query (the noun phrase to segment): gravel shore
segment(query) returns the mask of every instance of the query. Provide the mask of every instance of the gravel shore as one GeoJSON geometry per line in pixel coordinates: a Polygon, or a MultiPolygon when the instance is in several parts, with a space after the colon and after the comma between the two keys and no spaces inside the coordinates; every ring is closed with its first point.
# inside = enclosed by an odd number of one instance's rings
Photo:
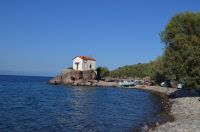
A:
{"type": "MultiPolygon", "coordinates": [[[[179,98],[171,99],[172,103],[172,105],[171,112],[175,119],[175,121],[173,122],[168,122],[155,128],[154,132],[200,132],[200,104],[199,97],[182,97],[184,98],[179,98]]],[[[152,130],[148,130],[151,132],[152,132],[152,130]]]]}
{"type": "Polygon", "coordinates": [[[155,92],[167,95],[171,95],[170,94],[175,92],[177,90],[173,88],[169,88],[157,86],[153,86],[141,85],[136,85],[138,86],[128,87],[131,88],[143,90],[155,92]]]}
{"type": "Polygon", "coordinates": [[[174,121],[171,122],[169,121],[166,123],[160,125],[156,123],[157,126],[152,128],[154,130],[152,130],[147,127],[143,129],[144,131],[155,132],[200,132],[200,98],[198,93],[197,92],[193,92],[189,93],[188,92],[183,90],[179,90],[167,88],[165,88],[157,86],[137,86],[136,89],[141,89],[145,90],[152,91],[165,94],[169,96],[170,97],[169,100],[171,105],[172,103],[169,114],[173,116],[174,117],[174,121]]]}

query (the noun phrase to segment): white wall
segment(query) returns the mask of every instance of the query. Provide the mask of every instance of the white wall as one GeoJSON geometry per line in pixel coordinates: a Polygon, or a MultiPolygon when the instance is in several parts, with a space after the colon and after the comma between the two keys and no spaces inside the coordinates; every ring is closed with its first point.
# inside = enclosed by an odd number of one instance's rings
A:
{"type": "Polygon", "coordinates": [[[83,60],[81,58],[77,57],[75,59],[74,57],[73,64],[73,68],[74,70],[78,70],[83,71],[83,60]],[[77,68],[77,67],[76,63],[79,62],[78,69],[77,68]]]}
{"type": "Polygon", "coordinates": [[[83,60],[83,70],[96,70],[96,61],[90,60],[83,60]],[[91,68],[90,66],[91,64],[91,68]]]}
{"type": "Polygon", "coordinates": [[[96,68],[96,61],[90,60],[84,60],[78,57],[76,57],[75,59],[74,57],[73,64],[73,69],[76,70],[84,71],[89,70],[94,70],[95,72],[96,68]],[[76,63],[79,62],[78,68],[77,70],[77,66],[76,63]],[[91,64],[91,69],[90,67],[91,64]]]}

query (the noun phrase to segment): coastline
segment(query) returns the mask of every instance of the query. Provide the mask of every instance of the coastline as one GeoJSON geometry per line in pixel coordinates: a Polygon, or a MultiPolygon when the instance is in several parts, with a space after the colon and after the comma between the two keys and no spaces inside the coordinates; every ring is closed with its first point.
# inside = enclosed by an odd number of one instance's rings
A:
{"type": "Polygon", "coordinates": [[[137,86],[129,87],[128,88],[141,90],[146,91],[159,96],[161,97],[161,98],[160,102],[161,100],[162,106],[160,112],[158,114],[160,118],[160,120],[156,122],[150,122],[148,123],[139,130],[138,131],[146,132],[149,131],[155,130],[157,127],[166,123],[175,121],[175,119],[172,113],[171,114],[172,103],[171,99],[169,97],[170,94],[176,91],[176,89],[172,88],[168,88],[157,86],[138,85],[137,86]]]}
{"type": "Polygon", "coordinates": [[[200,104],[199,97],[182,97],[184,98],[179,98],[171,99],[172,105],[171,112],[175,119],[176,120],[172,122],[168,122],[164,124],[158,126],[154,129],[148,131],[152,132],[161,132],[165,131],[170,132],[174,131],[175,132],[186,132],[193,131],[195,132],[200,131],[200,125],[199,127],[200,121],[200,104]]]}
{"type": "MultiPolygon", "coordinates": [[[[170,100],[168,95],[174,91],[176,90],[174,89],[169,88],[167,92],[166,91],[167,88],[163,88],[158,86],[154,86],[138,85],[139,86],[130,87],[126,87],[123,89],[133,89],[145,91],[160,97],[161,98],[160,102],[162,103],[161,108],[161,109],[156,115],[160,116],[158,121],[152,121],[148,122],[143,126],[139,128],[134,129],[133,131],[143,132],[147,132],[148,131],[153,130],[160,125],[165,124],[165,123],[174,121],[174,118],[172,114],[171,115],[171,110],[172,104],[170,100]]],[[[122,88],[122,87],[110,85],[97,85],[99,86],[94,86],[96,87],[111,87],[122,88]]],[[[87,85],[83,86],[80,87],[88,87],[87,85]]],[[[93,86],[91,86],[89,87],[95,87],[93,86]]]]}
{"type": "MultiPolygon", "coordinates": [[[[161,120],[157,122],[151,122],[143,127],[139,130],[137,131],[161,132],[165,131],[169,132],[173,131],[175,132],[200,131],[200,125],[199,127],[200,121],[200,105],[199,96],[195,97],[191,96],[189,98],[187,94],[185,94],[186,91],[174,89],[175,88],[168,88],[157,86],[156,86],[137,85],[132,87],[126,87],[129,88],[147,91],[158,95],[164,99],[160,101],[163,103],[163,111],[158,114],[163,114],[160,116],[161,120]],[[182,91],[185,95],[183,96],[178,92],[182,91]]],[[[120,87],[113,83],[107,82],[101,81],[103,82],[97,83],[94,85],[87,85],[87,84],[84,86],[98,86],[102,87],[106,86],[111,87],[109,86],[120,87]]]]}
{"type": "MultiPolygon", "coordinates": [[[[159,113],[156,114],[158,114],[160,118],[159,121],[153,122],[149,122],[144,126],[140,128],[133,130],[141,132],[140,131],[144,132],[154,130],[159,126],[166,123],[171,122],[173,122],[175,118],[174,117],[171,113],[172,103],[169,97],[170,94],[176,91],[176,89],[172,88],[168,88],[156,86],[136,85],[138,86],[128,87],[123,88],[125,89],[129,88],[130,89],[135,89],[144,91],[149,92],[156,95],[161,97],[161,101],[162,105],[161,109],[159,113]]],[[[107,85],[109,83],[109,82],[104,85],[99,85],[98,87],[112,87],[114,86],[112,85],[107,85]]],[[[116,86],[113,87],[119,88],[121,88],[122,87],[116,86]]]]}
{"type": "Polygon", "coordinates": [[[198,93],[193,92],[192,94],[188,94],[187,91],[181,90],[171,89],[165,90],[164,91],[162,87],[154,86],[139,86],[135,87],[131,87],[131,88],[144,90],[152,92],[160,95],[163,96],[163,94],[169,97],[168,99],[168,103],[165,102],[164,105],[166,107],[164,115],[164,121],[161,117],[161,122],[159,122],[149,126],[147,125],[141,130],[143,131],[156,132],[186,132],[190,131],[195,132],[200,131],[200,99],[198,93]],[[171,116],[175,119],[165,119],[165,116],[171,116]],[[178,94],[174,97],[173,93],[178,94]]]}
{"type": "Polygon", "coordinates": [[[175,92],[177,90],[173,88],[169,88],[157,86],[153,86],[141,85],[136,85],[138,86],[129,87],[127,88],[131,88],[143,90],[153,92],[159,94],[163,94],[169,96],[170,94],[175,92]]]}

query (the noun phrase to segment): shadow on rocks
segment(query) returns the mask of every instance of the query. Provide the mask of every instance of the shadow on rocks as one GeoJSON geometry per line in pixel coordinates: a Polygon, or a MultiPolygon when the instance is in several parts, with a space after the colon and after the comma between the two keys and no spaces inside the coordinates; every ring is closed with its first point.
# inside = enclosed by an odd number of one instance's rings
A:
{"type": "Polygon", "coordinates": [[[178,90],[177,90],[169,95],[169,97],[174,99],[175,98],[191,97],[200,97],[200,89],[196,90],[192,89],[180,89],[178,90]]]}

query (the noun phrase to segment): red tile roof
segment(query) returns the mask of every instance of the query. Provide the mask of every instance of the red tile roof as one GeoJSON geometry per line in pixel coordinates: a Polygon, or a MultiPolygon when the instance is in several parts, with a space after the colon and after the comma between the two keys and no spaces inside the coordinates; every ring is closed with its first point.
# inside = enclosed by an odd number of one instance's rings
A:
{"type": "Polygon", "coordinates": [[[78,57],[84,60],[89,60],[96,61],[96,59],[86,56],[76,56],[74,59],[77,57],[78,57]]]}

